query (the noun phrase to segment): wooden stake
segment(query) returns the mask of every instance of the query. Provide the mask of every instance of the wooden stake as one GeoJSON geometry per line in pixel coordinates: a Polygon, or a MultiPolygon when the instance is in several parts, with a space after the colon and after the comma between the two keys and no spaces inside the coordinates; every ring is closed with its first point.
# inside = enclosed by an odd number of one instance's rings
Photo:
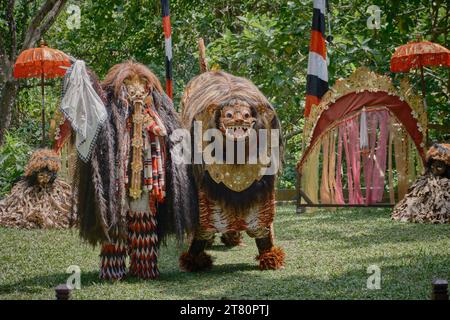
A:
{"type": "Polygon", "coordinates": [[[441,279],[437,279],[432,282],[432,291],[431,300],[449,300],[448,293],[448,281],[446,280],[441,279]]]}
{"type": "Polygon", "coordinates": [[[57,300],[70,300],[71,289],[65,284],[60,284],[62,285],[58,285],[55,289],[55,295],[57,300]]]}
{"type": "Polygon", "coordinates": [[[208,67],[206,59],[206,51],[204,42],[203,38],[199,38],[198,42],[199,48],[199,58],[200,72],[203,73],[208,71],[208,67]]]}

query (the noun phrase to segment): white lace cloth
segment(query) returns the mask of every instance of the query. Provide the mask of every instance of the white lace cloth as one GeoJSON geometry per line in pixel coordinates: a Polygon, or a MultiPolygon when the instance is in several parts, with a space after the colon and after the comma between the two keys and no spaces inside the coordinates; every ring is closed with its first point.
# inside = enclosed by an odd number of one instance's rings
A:
{"type": "Polygon", "coordinates": [[[70,122],[73,129],[76,133],[76,145],[79,156],[84,162],[88,162],[99,131],[102,125],[107,120],[107,114],[106,109],[101,99],[95,91],[91,83],[90,78],[86,70],[85,62],[81,60],[76,60],[71,68],[70,74],[66,77],[64,85],[64,95],[61,102],[60,110],[70,122]]]}

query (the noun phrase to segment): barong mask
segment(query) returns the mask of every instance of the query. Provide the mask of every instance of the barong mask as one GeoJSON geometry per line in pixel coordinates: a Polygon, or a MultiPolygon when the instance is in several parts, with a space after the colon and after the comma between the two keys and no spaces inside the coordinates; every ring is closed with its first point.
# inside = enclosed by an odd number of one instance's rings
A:
{"type": "MultiPolygon", "coordinates": [[[[235,143],[234,159],[233,163],[222,163],[228,160],[226,153],[227,144],[223,144],[224,150],[222,159],[204,164],[204,168],[216,184],[223,183],[226,187],[235,192],[240,192],[250,187],[255,181],[259,181],[271,164],[259,161],[256,157],[265,154],[269,159],[271,150],[271,130],[275,129],[273,121],[276,113],[263,96],[250,91],[246,94],[231,96],[216,88],[203,97],[198,98],[192,105],[199,104],[201,107],[191,108],[198,112],[193,116],[193,120],[202,122],[202,132],[212,129],[219,129],[223,136],[235,143]],[[262,144],[259,135],[266,137],[266,150],[259,150],[262,144]],[[245,150],[243,156],[239,153],[239,142],[245,142],[244,146],[245,150]],[[250,149],[254,158],[258,163],[250,163],[250,149]],[[238,157],[243,158],[243,163],[238,163],[238,157]],[[256,142],[257,152],[254,145],[250,145],[256,142]],[[260,130],[267,130],[262,134],[260,130]]],[[[202,151],[206,146],[208,142],[202,141],[202,151]]],[[[252,86],[247,90],[253,90],[252,86]]]]}
{"type": "Polygon", "coordinates": [[[241,104],[235,104],[231,105],[227,105],[223,107],[220,113],[219,124],[219,128],[226,137],[235,140],[240,140],[244,139],[250,135],[250,131],[254,126],[256,122],[256,110],[252,109],[250,106],[241,104]]]}

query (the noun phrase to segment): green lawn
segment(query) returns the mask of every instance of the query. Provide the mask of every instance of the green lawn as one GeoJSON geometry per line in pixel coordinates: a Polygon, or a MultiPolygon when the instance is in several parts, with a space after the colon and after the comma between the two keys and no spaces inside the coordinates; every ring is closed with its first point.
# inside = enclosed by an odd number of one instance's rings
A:
{"type": "Polygon", "coordinates": [[[182,248],[177,248],[174,241],[160,251],[160,262],[161,278],[156,281],[144,281],[133,279],[113,283],[97,280],[99,250],[81,243],[76,230],[63,231],[21,230],[0,228],[0,299],[54,299],[54,286],[66,281],[68,274],[64,273],[69,265],[78,265],[81,269],[82,289],[73,291],[73,299],[384,299],[429,299],[432,278],[436,277],[448,279],[450,274],[449,243],[450,227],[446,225],[430,225],[408,224],[391,221],[389,209],[320,211],[297,216],[292,206],[280,206],[275,224],[276,242],[285,249],[287,257],[285,270],[260,272],[254,259],[257,251],[251,238],[245,237],[246,246],[226,250],[217,240],[210,252],[216,261],[212,271],[198,274],[183,273],[178,270],[178,256],[182,248]],[[381,290],[371,290],[366,288],[368,265],[377,264],[381,269],[381,290]]]}

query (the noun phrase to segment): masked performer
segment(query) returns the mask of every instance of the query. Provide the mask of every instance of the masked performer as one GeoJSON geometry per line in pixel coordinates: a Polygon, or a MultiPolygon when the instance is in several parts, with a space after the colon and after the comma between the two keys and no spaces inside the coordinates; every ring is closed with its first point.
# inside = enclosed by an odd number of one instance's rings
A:
{"type": "Polygon", "coordinates": [[[392,216],[394,220],[413,222],[450,223],[450,144],[439,144],[435,143],[429,150],[426,157],[426,169],[425,174],[417,178],[404,198],[395,207],[392,216]]]}
{"type": "Polygon", "coordinates": [[[38,149],[32,155],[25,169],[24,177],[15,184],[10,194],[4,199],[0,201],[0,225],[12,227],[27,228],[68,228],[70,224],[70,209],[71,189],[69,185],[57,177],[60,166],[60,159],[54,151],[46,149],[38,149]]]}
{"type": "Polygon", "coordinates": [[[94,78],[88,75],[83,62],[76,62],[69,74],[61,109],[76,134],[75,141],[79,156],[75,177],[75,183],[78,202],[77,207],[81,237],[93,244],[101,243],[100,266],[100,279],[122,279],[126,274],[126,258],[128,253],[130,259],[129,274],[144,279],[153,279],[159,276],[157,261],[159,243],[166,235],[175,233],[181,239],[185,232],[194,228],[198,218],[196,199],[186,165],[177,165],[172,161],[170,152],[174,143],[168,137],[181,124],[169,98],[165,95],[157,77],[144,65],[132,61],[112,66],[101,86],[96,86],[94,78]]]}
{"type": "MultiPolygon", "coordinates": [[[[219,71],[204,72],[190,81],[185,90],[182,100],[182,120],[185,127],[189,129],[194,142],[193,169],[199,197],[200,224],[188,251],[180,255],[180,268],[186,271],[200,271],[212,267],[212,259],[204,250],[215,233],[229,234],[228,238],[239,238],[239,231],[246,231],[250,237],[255,238],[259,253],[257,258],[260,270],[281,268],[284,264],[284,253],[282,249],[274,246],[272,225],[275,212],[275,177],[280,166],[279,157],[270,162],[276,169],[272,172],[267,170],[267,163],[249,161],[250,158],[266,153],[262,152],[262,138],[269,140],[270,133],[278,133],[280,128],[278,119],[272,106],[259,90],[249,80],[219,71]],[[219,156],[219,149],[214,150],[215,161],[206,161],[208,146],[203,149],[202,135],[210,129],[217,133],[213,142],[223,141],[223,154],[219,156]],[[200,142],[200,152],[204,151],[203,160],[198,162],[195,153],[200,142]],[[238,149],[244,150],[244,160],[238,149]],[[267,135],[258,135],[266,129],[267,135]]],[[[279,133],[270,147],[281,147],[281,138],[279,133]]]]}

